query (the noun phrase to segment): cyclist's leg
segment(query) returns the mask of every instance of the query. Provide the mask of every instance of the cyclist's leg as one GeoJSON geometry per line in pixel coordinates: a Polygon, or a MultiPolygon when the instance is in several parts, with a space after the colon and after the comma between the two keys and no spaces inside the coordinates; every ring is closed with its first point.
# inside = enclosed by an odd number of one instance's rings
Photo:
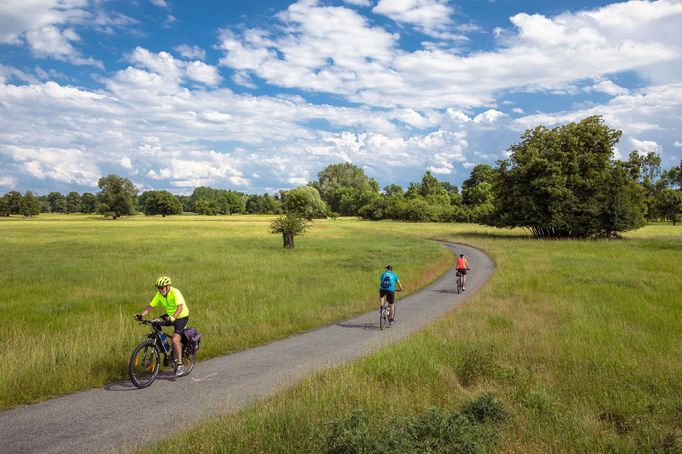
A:
{"type": "Polygon", "coordinates": [[[173,324],[174,328],[174,332],[171,339],[172,341],[172,345],[174,349],[175,357],[177,364],[182,364],[182,357],[181,334],[182,332],[188,324],[189,316],[183,318],[175,320],[173,324]]]}
{"type": "Polygon", "coordinates": [[[172,346],[174,350],[174,356],[178,365],[182,363],[182,352],[181,343],[180,341],[181,337],[178,333],[174,333],[172,336],[171,340],[172,342],[172,346]]]}
{"type": "Polygon", "coordinates": [[[393,322],[395,309],[394,310],[395,294],[394,292],[389,292],[387,296],[387,297],[389,304],[389,320],[393,322]]]}

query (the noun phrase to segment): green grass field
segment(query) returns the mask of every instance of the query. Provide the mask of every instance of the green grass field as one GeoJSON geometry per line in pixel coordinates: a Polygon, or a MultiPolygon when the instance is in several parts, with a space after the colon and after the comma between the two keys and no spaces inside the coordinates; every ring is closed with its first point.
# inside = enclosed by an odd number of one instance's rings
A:
{"type": "Polygon", "coordinates": [[[354,363],[316,373],[274,397],[149,448],[150,452],[185,452],[190,445],[195,452],[343,452],[428,452],[574,452],[682,452],[682,226],[653,225],[610,241],[543,241],[526,238],[521,231],[498,230],[463,224],[418,224],[345,220],[316,222],[311,233],[298,239],[295,251],[281,250],[281,238],[267,233],[268,218],[138,218],[108,221],[79,217],[41,218],[34,221],[0,220],[0,257],[4,266],[0,279],[0,304],[7,319],[2,335],[0,394],[4,408],[124,377],[128,354],[144,332],[130,319],[152,296],[155,275],[169,272],[188,299],[196,324],[207,336],[204,357],[244,348],[375,307],[376,278],[388,259],[398,268],[401,279],[411,291],[430,281],[453,261],[442,247],[423,239],[439,239],[466,243],[486,251],[496,262],[496,272],[481,292],[430,327],[389,348],[354,363]],[[36,377],[53,377],[56,364],[63,364],[64,377],[37,383],[36,377]],[[328,310],[330,297],[336,298],[338,313],[328,310]]]}
{"type": "Polygon", "coordinates": [[[655,452],[682,452],[682,272],[682,228],[665,225],[650,226],[614,241],[539,241],[522,237],[519,232],[499,231],[468,225],[422,225],[383,223],[357,223],[366,233],[379,231],[464,242],[485,250],[496,260],[496,272],[482,292],[439,322],[395,346],[353,364],[320,372],[274,397],[238,413],[201,426],[152,448],[148,452],[183,452],[188,445],[198,452],[655,452]],[[451,417],[460,424],[447,426],[435,415],[459,415],[474,404],[485,417],[481,421],[451,417]],[[377,439],[378,427],[391,426],[384,446],[377,439]],[[491,395],[504,409],[479,404],[491,395]]]}
{"type": "Polygon", "coordinates": [[[191,313],[190,324],[199,328],[205,336],[199,360],[247,348],[369,310],[375,306],[377,279],[387,261],[392,261],[413,290],[430,282],[453,262],[449,254],[436,243],[410,240],[401,235],[358,229],[355,221],[316,221],[310,234],[299,237],[295,250],[283,250],[281,237],[269,233],[269,217],[137,217],[115,221],[76,215],[57,216],[43,215],[35,219],[0,218],[0,309],[3,314],[3,328],[0,332],[0,409],[105,384],[127,376],[127,362],[133,348],[148,332],[131,318],[145,307],[155,293],[153,283],[158,275],[169,274],[187,299],[191,313]]]}

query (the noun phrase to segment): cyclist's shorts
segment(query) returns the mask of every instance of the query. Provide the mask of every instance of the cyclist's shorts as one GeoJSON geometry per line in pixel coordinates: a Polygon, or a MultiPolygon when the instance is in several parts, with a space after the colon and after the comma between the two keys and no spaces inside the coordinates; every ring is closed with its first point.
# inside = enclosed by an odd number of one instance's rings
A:
{"type": "Polygon", "coordinates": [[[467,273],[467,272],[466,268],[461,268],[456,270],[458,271],[457,272],[461,274],[462,275],[466,275],[467,273]]]}
{"type": "Polygon", "coordinates": [[[174,329],[174,333],[180,335],[187,325],[188,324],[189,316],[178,319],[176,319],[173,323],[174,329]]]}
{"type": "Polygon", "coordinates": [[[386,296],[387,300],[390,304],[394,304],[395,296],[395,292],[390,291],[386,290],[380,289],[380,297],[382,297],[386,296]]]}

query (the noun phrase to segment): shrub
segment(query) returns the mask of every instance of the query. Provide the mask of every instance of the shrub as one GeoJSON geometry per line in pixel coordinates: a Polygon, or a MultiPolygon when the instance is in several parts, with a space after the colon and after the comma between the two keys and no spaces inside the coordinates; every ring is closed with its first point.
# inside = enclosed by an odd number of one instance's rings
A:
{"type": "Polygon", "coordinates": [[[369,418],[363,411],[355,410],[348,415],[332,422],[330,431],[325,441],[324,451],[328,453],[385,453],[394,452],[419,454],[424,453],[472,453],[490,450],[490,445],[496,441],[498,426],[509,419],[502,402],[491,394],[486,394],[463,406],[463,411],[455,411],[449,415],[441,408],[434,407],[422,414],[402,418],[395,421],[387,427],[380,421],[374,421],[370,424],[369,418]]]}

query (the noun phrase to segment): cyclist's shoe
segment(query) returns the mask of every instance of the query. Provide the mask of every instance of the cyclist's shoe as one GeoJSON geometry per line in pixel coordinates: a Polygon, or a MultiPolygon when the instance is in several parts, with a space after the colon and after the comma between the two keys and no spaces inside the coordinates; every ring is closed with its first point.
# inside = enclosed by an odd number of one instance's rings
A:
{"type": "Polygon", "coordinates": [[[178,376],[182,376],[184,372],[184,365],[182,364],[178,364],[176,370],[175,375],[178,376]]]}
{"type": "Polygon", "coordinates": [[[464,291],[467,289],[464,287],[461,289],[464,291]]]}
{"type": "Polygon", "coordinates": [[[394,319],[390,319],[389,322],[389,326],[394,324],[394,319]]]}

